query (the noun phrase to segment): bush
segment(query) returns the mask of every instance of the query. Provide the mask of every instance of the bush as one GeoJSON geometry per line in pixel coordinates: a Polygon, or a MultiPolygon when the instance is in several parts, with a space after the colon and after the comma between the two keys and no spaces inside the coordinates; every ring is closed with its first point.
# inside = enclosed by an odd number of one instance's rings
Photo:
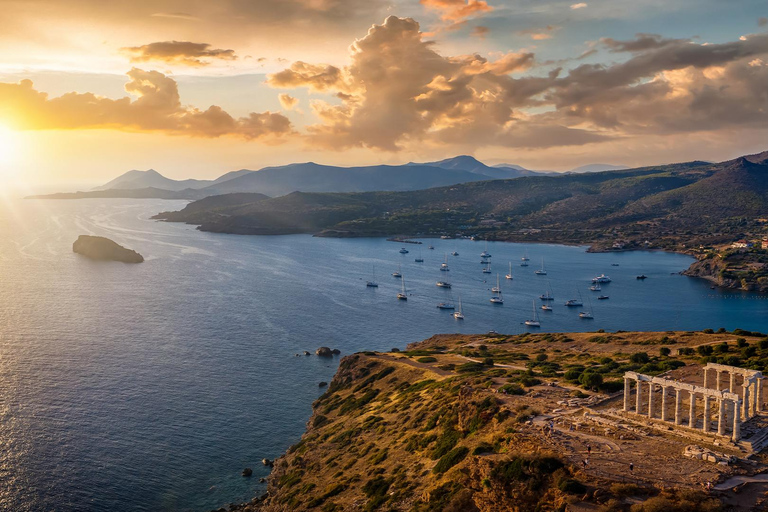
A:
{"type": "Polygon", "coordinates": [[[435,362],[438,360],[434,357],[430,356],[427,356],[423,357],[419,357],[417,360],[417,362],[422,363],[430,363],[435,362]]]}
{"type": "Polygon", "coordinates": [[[648,363],[650,359],[647,353],[643,352],[637,352],[639,353],[635,353],[630,356],[630,362],[637,364],[643,364],[648,363]]]}
{"type": "Polygon", "coordinates": [[[705,334],[713,334],[714,332],[714,330],[709,328],[708,329],[704,329],[702,332],[705,334]]]}
{"type": "Polygon", "coordinates": [[[483,371],[485,367],[482,363],[472,362],[468,362],[470,363],[465,363],[457,366],[455,370],[459,373],[470,373],[479,372],[483,371]]]}
{"type": "Polygon", "coordinates": [[[661,347],[659,350],[660,356],[665,357],[669,356],[671,354],[671,350],[667,347],[661,347]]]}
{"type": "Polygon", "coordinates": [[[575,369],[570,369],[565,372],[564,377],[566,380],[573,381],[578,381],[581,375],[582,375],[583,369],[579,369],[573,368],[575,369]]]}
{"type": "Polygon", "coordinates": [[[442,457],[438,462],[433,469],[433,472],[437,474],[442,474],[463,460],[468,454],[470,450],[466,447],[462,446],[453,449],[442,457]]]}
{"type": "Polygon", "coordinates": [[[436,445],[435,446],[430,454],[430,458],[434,460],[441,458],[451,450],[458,442],[460,438],[460,434],[454,430],[448,430],[441,435],[436,441],[436,445]]]}
{"type": "Polygon", "coordinates": [[[579,378],[579,383],[583,385],[586,388],[596,388],[603,384],[603,380],[602,375],[598,373],[591,371],[585,371],[579,378]]]}
{"type": "Polygon", "coordinates": [[[539,354],[538,354],[535,359],[540,362],[546,361],[548,358],[547,354],[543,353],[539,354]]]}
{"type": "Polygon", "coordinates": [[[489,357],[485,357],[483,361],[483,365],[491,367],[494,366],[494,362],[493,358],[489,357]]]}
{"type": "Polygon", "coordinates": [[[558,489],[563,492],[570,494],[582,494],[586,491],[586,487],[580,482],[574,479],[569,478],[561,481],[558,485],[558,489]]]}
{"type": "Polygon", "coordinates": [[[698,346],[696,350],[700,356],[707,356],[712,355],[713,351],[714,350],[712,345],[706,345],[704,346],[698,346]]]}
{"type": "Polygon", "coordinates": [[[748,345],[746,339],[744,338],[737,338],[736,342],[738,347],[741,348],[743,348],[747,346],[748,345]]]}
{"type": "Polygon", "coordinates": [[[521,395],[526,394],[524,390],[519,384],[509,383],[504,385],[499,388],[499,392],[506,394],[517,395],[521,395]]]}

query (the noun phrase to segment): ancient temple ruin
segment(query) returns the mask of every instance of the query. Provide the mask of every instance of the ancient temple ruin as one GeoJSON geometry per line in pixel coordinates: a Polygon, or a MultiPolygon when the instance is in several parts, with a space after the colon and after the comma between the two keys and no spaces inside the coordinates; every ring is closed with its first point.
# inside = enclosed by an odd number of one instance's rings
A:
{"type": "Polygon", "coordinates": [[[662,377],[653,377],[634,372],[626,372],[624,378],[624,399],[623,410],[645,416],[651,420],[659,420],[684,429],[693,429],[702,434],[716,436],[727,436],[734,442],[739,442],[741,438],[741,424],[759,414],[762,409],[762,373],[759,371],[712,363],[708,363],[704,368],[704,381],[702,386],[685,383],[662,377]],[[688,408],[686,420],[683,402],[684,397],[688,399],[688,408]],[[635,384],[634,411],[631,396],[633,380],[635,384]],[[674,400],[674,416],[670,415],[670,400],[674,400]],[[702,414],[698,416],[698,406],[700,400],[703,407],[702,414]],[[662,395],[658,403],[656,396],[657,392],[662,395]]]}

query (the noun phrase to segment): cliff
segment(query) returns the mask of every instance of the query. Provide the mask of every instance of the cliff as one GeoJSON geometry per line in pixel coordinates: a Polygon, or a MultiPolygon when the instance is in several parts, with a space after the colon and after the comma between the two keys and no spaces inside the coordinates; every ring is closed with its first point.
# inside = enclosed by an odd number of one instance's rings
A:
{"type": "MultiPolygon", "coordinates": [[[[725,493],[708,495],[700,491],[705,481],[715,482],[737,474],[754,474],[766,465],[741,463],[742,452],[735,445],[703,446],[738,457],[732,465],[718,465],[683,456],[692,440],[649,428],[642,419],[635,424],[620,418],[622,373],[630,369],[685,380],[700,371],[695,349],[676,356],[652,346],[692,347],[725,342],[730,346],[723,356],[739,349],[731,333],[613,333],[437,336],[408,348],[405,352],[355,354],[344,358],[326,393],[316,400],[304,437],[275,462],[267,495],[229,509],[240,512],[381,510],[394,511],[630,511],[668,510],[675,511],[724,510],[731,498],[725,493]]],[[[759,343],[759,333],[741,333],[754,356],[768,361],[768,343],[759,343]]],[[[739,498],[756,504],[762,499],[743,490],[739,498]]]]}
{"type": "Polygon", "coordinates": [[[73,252],[77,253],[95,260],[112,261],[117,261],[127,263],[140,263],[144,261],[143,256],[137,252],[126,248],[107,238],[103,237],[84,235],[80,235],[77,240],[73,243],[73,252]]]}
{"type": "Polygon", "coordinates": [[[768,254],[764,251],[755,250],[747,252],[729,251],[719,254],[708,254],[692,264],[688,269],[681,273],[684,275],[706,279],[718,286],[731,289],[740,289],[746,291],[768,292],[768,254]]]}

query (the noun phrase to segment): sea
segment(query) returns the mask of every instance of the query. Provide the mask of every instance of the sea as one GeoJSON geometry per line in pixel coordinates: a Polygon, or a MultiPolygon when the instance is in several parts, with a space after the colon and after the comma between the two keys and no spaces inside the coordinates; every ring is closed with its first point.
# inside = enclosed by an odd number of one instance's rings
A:
{"type": "Polygon", "coordinates": [[[768,296],[710,288],[709,282],[679,275],[693,260],[686,255],[657,252],[586,253],[586,247],[536,244],[488,243],[492,272],[482,273],[481,255],[487,244],[468,240],[423,239],[419,245],[377,239],[335,239],[308,236],[242,236],[199,232],[194,226],[150,220],[158,212],[184,208],[184,201],[104,199],[70,200],[13,199],[0,200],[0,510],[26,511],[206,511],[261,495],[267,487],[258,480],[269,474],[261,459],[275,459],[300,438],[311,413],[311,403],[324,391],[317,384],[331,380],[340,359],[314,356],[320,345],[341,350],[341,357],[358,351],[399,349],[437,333],[504,333],[576,331],[742,329],[768,332],[768,296]],[[81,234],[105,236],[141,253],[147,261],[138,265],[93,261],[72,252],[72,243],[81,234]],[[459,321],[436,304],[461,300],[465,320],[459,321]],[[591,279],[603,273],[611,277],[600,292],[590,291],[591,279]],[[552,290],[552,312],[541,311],[539,295],[552,290]],[[498,274],[504,305],[489,303],[498,274]],[[564,301],[581,297],[585,307],[565,308],[564,301]],[[536,314],[542,324],[538,330],[522,324],[536,314]],[[397,300],[404,279],[408,301],[397,300]],[[437,288],[437,280],[449,280],[452,289],[437,288]],[[579,318],[579,311],[592,311],[593,320],[579,318]],[[247,466],[254,470],[250,479],[240,474],[247,466]],[[544,266],[546,276],[533,273],[544,266]],[[438,270],[447,261],[449,272],[438,270]],[[520,266],[527,254],[529,266],[520,266]]]}

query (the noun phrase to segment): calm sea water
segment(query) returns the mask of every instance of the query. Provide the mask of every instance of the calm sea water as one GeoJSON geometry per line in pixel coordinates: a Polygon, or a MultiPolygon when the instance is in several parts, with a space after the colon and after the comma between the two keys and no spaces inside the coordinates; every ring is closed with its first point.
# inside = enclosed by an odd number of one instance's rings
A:
{"type": "Polygon", "coordinates": [[[259,460],[277,457],[302,434],[312,401],[321,393],[316,383],[330,380],[339,361],[294,355],[326,344],[347,354],[364,349],[387,350],[443,332],[524,332],[522,322],[532,315],[532,301],[552,285],[554,313],[539,312],[543,331],[704,329],[724,327],[768,331],[768,300],[763,296],[711,290],[706,282],[675,275],[692,261],[687,256],[659,253],[586,254],[583,247],[489,243],[494,274],[482,274],[479,255],[485,245],[471,241],[433,240],[400,255],[400,245],[380,239],[337,240],[301,236],[255,237],[200,233],[190,226],[149,221],[157,211],[182,208],[183,202],[115,200],[51,201],[15,201],[0,204],[0,510],[204,510],[257,496],[265,488],[257,479],[267,474],[259,460]],[[142,253],[148,261],[139,265],[92,262],[71,252],[71,243],[81,234],[105,235],[142,253]],[[577,309],[566,309],[562,302],[579,295],[590,298],[595,320],[581,320],[577,309]],[[443,299],[457,301],[460,293],[466,318],[462,324],[434,306],[443,299]],[[602,289],[611,299],[598,302],[588,289],[590,278],[605,272],[614,280],[602,289]],[[497,307],[488,302],[497,270],[500,274],[505,304],[497,307]],[[389,274],[400,267],[410,294],[408,302],[395,300],[401,282],[389,274]],[[437,270],[448,252],[457,250],[459,257],[447,255],[451,272],[437,270]],[[375,265],[379,289],[365,288],[375,265]],[[454,283],[451,292],[434,287],[444,277],[454,283]],[[548,276],[533,275],[543,256],[548,276]],[[525,250],[532,259],[528,268],[518,266],[525,250]],[[254,467],[254,478],[240,477],[243,467],[254,467]],[[514,280],[503,279],[512,260],[514,280]],[[426,262],[413,262],[420,252],[426,262]],[[647,281],[634,279],[643,272],[647,281]]]}

